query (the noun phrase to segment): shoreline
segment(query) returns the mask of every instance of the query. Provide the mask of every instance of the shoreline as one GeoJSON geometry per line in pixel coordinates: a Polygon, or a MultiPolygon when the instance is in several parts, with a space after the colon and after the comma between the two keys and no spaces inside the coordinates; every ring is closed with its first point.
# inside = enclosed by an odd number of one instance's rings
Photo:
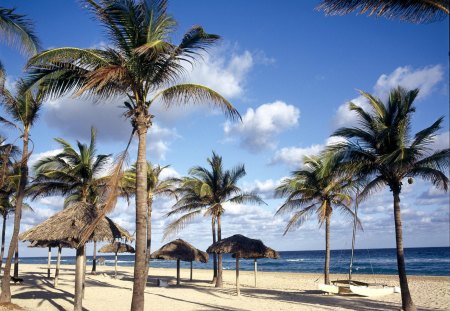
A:
{"type": "MultiPolygon", "coordinates": [[[[252,271],[240,271],[241,297],[235,295],[235,270],[227,270],[223,271],[224,287],[220,289],[211,284],[212,269],[193,269],[193,282],[189,281],[190,269],[181,268],[181,286],[175,286],[176,270],[175,264],[173,268],[156,268],[150,267],[148,283],[145,292],[146,310],[168,310],[172,311],[189,310],[319,310],[399,310],[401,305],[401,296],[397,294],[374,298],[347,295],[343,296],[323,295],[318,289],[318,284],[323,278],[321,273],[286,272],[258,271],[257,288],[254,287],[254,275],[252,271]],[[166,287],[156,287],[156,279],[165,279],[171,286],[166,287]]],[[[74,276],[75,267],[71,265],[61,265],[59,285],[57,289],[53,287],[54,264],[52,267],[52,278],[46,278],[48,266],[41,264],[20,264],[20,277],[24,279],[24,284],[11,286],[13,298],[12,302],[27,310],[71,310],[73,306],[74,276]]],[[[90,275],[90,266],[87,266],[86,291],[83,307],[87,310],[105,310],[110,311],[129,310],[133,276],[133,267],[118,266],[119,280],[111,277],[114,272],[114,266],[98,266],[98,275],[90,275]]],[[[450,306],[450,277],[440,276],[408,276],[410,287],[414,301],[420,310],[448,310],[450,306]]],[[[355,280],[375,281],[398,286],[398,276],[388,275],[354,275],[355,280]]],[[[346,274],[331,274],[332,280],[347,277],[346,274]]]]}

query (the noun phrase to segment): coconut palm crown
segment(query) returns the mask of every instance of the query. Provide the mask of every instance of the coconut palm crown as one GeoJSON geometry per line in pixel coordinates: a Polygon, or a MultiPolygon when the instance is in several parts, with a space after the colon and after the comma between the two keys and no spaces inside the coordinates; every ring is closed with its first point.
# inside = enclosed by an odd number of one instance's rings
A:
{"type": "Polygon", "coordinates": [[[111,155],[97,154],[96,145],[96,131],[92,126],[91,131],[91,136],[89,145],[77,142],[78,151],[69,143],[60,137],[54,140],[62,146],[62,151],[56,155],[43,158],[39,160],[34,164],[35,178],[28,192],[34,198],[45,196],[60,195],[65,196],[64,207],[66,207],[73,203],[83,201],[89,201],[89,203],[95,204],[102,187],[106,184],[106,178],[102,178],[101,174],[103,173],[111,158],[111,155]]]}
{"type": "MultiPolygon", "coordinates": [[[[189,172],[190,176],[180,179],[180,185],[178,190],[179,198],[167,216],[178,214],[185,214],[167,226],[164,233],[164,237],[175,233],[181,229],[196,217],[200,216],[203,212],[207,216],[211,216],[212,220],[213,243],[215,243],[215,225],[217,222],[217,237],[219,242],[221,239],[221,217],[225,211],[225,203],[248,203],[265,204],[263,200],[255,193],[242,191],[237,185],[238,180],[245,176],[246,173],[244,165],[239,165],[229,170],[224,170],[222,162],[222,157],[213,152],[212,157],[207,159],[210,169],[199,166],[191,168],[189,172]]],[[[221,255],[219,255],[216,287],[222,287],[222,268],[221,255]]]]}
{"type": "Polygon", "coordinates": [[[328,161],[326,153],[319,156],[310,156],[304,158],[304,167],[291,173],[291,177],[287,178],[282,181],[281,185],[276,188],[275,197],[286,198],[285,201],[277,211],[275,215],[288,214],[292,214],[286,226],[284,234],[297,228],[303,224],[306,220],[315,214],[321,227],[325,222],[325,238],[326,250],[324,274],[324,279],[326,284],[330,283],[329,271],[330,263],[330,228],[331,218],[334,208],[353,219],[354,214],[349,205],[352,201],[351,193],[354,189],[355,183],[347,174],[336,174],[338,162],[328,161]]]}
{"type": "Polygon", "coordinates": [[[347,141],[331,147],[330,151],[343,159],[343,165],[349,173],[367,178],[369,182],[360,194],[360,198],[364,199],[376,191],[388,186],[393,195],[395,228],[396,233],[397,259],[402,298],[402,305],[404,310],[415,310],[410,294],[406,274],[406,270],[404,258],[402,230],[400,207],[400,196],[403,181],[406,177],[410,183],[417,177],[429,181],[436,187],[446,191],[448,187],[449,178],[443,173],[448,171],[450,164],[450,149],[435,150],[431,147],[435,136],[441,127],[443,119],[442,117],[429,126],[412,136],[411,131],[412,116],[415,111],[414,101],[419,93],[419,89],[407,90],[399,87],[390,91],[388,100],[385,104],[378,98],[365,92],[360,93],[367,99],[369,106],[368,110],[350,102],[349,107],[357,115],[358,126],[350,128],[341,128],[335,131],[334,136],[345,137],[347,141]]]}

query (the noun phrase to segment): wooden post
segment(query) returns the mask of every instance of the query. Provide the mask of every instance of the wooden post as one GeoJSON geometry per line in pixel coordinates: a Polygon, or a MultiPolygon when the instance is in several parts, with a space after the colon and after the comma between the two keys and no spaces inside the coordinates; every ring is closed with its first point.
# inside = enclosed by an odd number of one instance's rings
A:
{"type": "Polygon", "coordinates": [[[239,279],[239,253],[236,253],[236,284],[237,296],[240,296],[239,279]]]}
{"type": "Polygon", "coordinates": [[[180,259],[177,259],[177,285],[180,285],[180,259]]]}
{"type": "Polygon", "coordinates": [[[95,275],[96,273],[96,265],[97,261],[96,256],[97,251],[96,250],[96,242],[94,239],[94,241],[93,258],[92,269],[91,273],[95,275]]]}
{"type": "Polygon", "coordinates": [[[48,258],[47,273],[47,277],[50,278],[51,276],[51,247],[48,247],[48,258]]]}
{"type": "Polygon", "coordinates": [[[257,287],[257,260],[258,259],[254,258],[254,287],[257,287]]]}
{"type": "Polygon", "coordinates": [[[60,267],[61,251],[61,246],[58,246],[58,249],[57,260],[55,272],[54,285],[55,289],[58,285],[58,280],[60,267]]]}
{"type": "Polygon", "coordinates": [[[190,265],[190,281],[194,280],[193,279],[193,263],[191,260],[190,265]]]}
{"type": "Polygon", "coordinates": [[[86,273],[87,257],[86,248],[86,244],[84,244],[83,249],[84,247],[83,256],[83,271],[82,288],[82,297],[84,300],[85,294],[86,273]]]}
{"type": "Polygon", "coordinates": [[[115,256],[115,278],[117,278],[117,266],[118,256],[116,251],[115,256]]]}

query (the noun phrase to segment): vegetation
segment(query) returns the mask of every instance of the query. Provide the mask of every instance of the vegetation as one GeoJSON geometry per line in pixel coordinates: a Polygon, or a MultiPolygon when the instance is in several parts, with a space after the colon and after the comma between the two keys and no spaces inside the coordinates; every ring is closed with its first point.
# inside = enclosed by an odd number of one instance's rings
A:
{"type": "MultiPolygon", "coordinates": [[[[21,52],[29,56],[37,53],[40,44],[39,40],[34,32],[32,22],[23,15],[16,14],[14,9],[9,9],[0,7],[0,40],[3,41],[12,46],[17,46],[21,52]]],[[[4,87],[5,73],[3,64],[0,59],[0,90],[4,87]]]]}
{"type": "MultiPolygon", "coordinates": [[[[167,107],[177,104],[206,102],[221,109],[232,118],[239,118],[239,114],[229,102],[215,91],[202,85],[190,84],[176,84],[184,72],[186,65],[193,64],[196,58],[212,44],[218,40],[219,36],[206,33],[201,27],[195,26],[186,33],[179,45],[174,45],[167,40],[174,30],[175,20],[167,14],[167,0],[147,1],[143,0],[103,1],[85,0],[85,5],[105,28],[111,45],[106,49],[57,48],[45,51],[34,57],[29,62],[30,75],[28,82],[30,86],[38,82],[47,96],[56,97],[74,91],[77,95],[88,93],[103,99],[113,96],[127,96],[125,117],[131,119],[132,133],[137,133],[138,139],[136,182],[136,248],[132,305],[132,310],[144,310],[144,292],[147,275],[145,275],[148,255],[147,250],[147,210],[147,185],[146,142],[148,129],[152,124],[151,108],[156,101],[162,102],[167,107]]],[[[113,208],[115,200],[111,199],[105,208],[105,213],[113,208]]],[[[118,174],[115,185],[118,185],[118,174]]]]}
{"type": "Polygon", "coordinates": [[[333,15],[335,14],[342,15],[357,11],[362,14],[374,15],[378,17],[384,17],[398,19],[414,23],[420,23],[431,22],[445,19],[450,13],[448,0],[412,0],[408,1],[402,0],[384,0],[380,1],[366,0],[351,1],[349,0],[323,0],[321,4],[318,7],[319,10],[323,10],[326,14],[333,15]]]}
{"type": "Polygon", "coordinates": [[[20,173],[20,177],[15,198],[14,228],[9,247],[7,259],[5,265],[1,288],[0,303],[11,302],[10,281],[10,271],[12,259],[18,245],[18,236],[20,229],[20,225],[23,201],[25,197],[25,192],[28,181],[28,160],[31,153],[29,150],[29,140],[30,131],[36,120],[42,105],[42,100],[41,93],[32,89],[25,89],[23,86],[23,79],[17,82],[18,87],[17,95],[13,95],[11,91],[5,88],[1,89],[0,96],[1,104],[13,121],[2,118],[0,120],[3,124],[16,128],[20,132],[23,144],[22,149],[22,155],[19,167],[20,173]]]}
{"type": "MultiPolygon", "coordinates": [[[[107,177],[102,176],[110,159],[110,155],[97,154],[96,149],[96,132],[94,128],[91,128],[91,135],[90,144],[88,145],[77,142],[78,151],[62,138],[54,139],[62,146],[62,151],[56,155],[44,158],[40,160],[34,165],[35,177],[32,185],[29,190],[29,193],[33,198],[45,196],[60,195],[65,197],[64,203],[64,207],[80,202],[89,204],[84,204],[78,208],[86,208],[86,206],[91,206],[96,207],[100,205],[102,194],[105,190],[107,177]]],[[[84,282],[85,260],[82,267],[78,265],[79,259],[77,261],[76,271],[83,270],[81,277],[77,277],[75,287],[75,309],[81,309],[82,303],[82,293],[79,289],[84,286],[80,285],[84,282]]],[[[85,243],[83,243],[77,247],[77,257],[81,256],[86,257],[85,243]]],[[[81,273],[76,273],[77,276],[81,273]]]]}
{"type": "MultiPolygon", "coordinates": [[[[153,202],[155,198],[163,196],[164,197],[172,197],[176,198],[175,184],[175,180],[171,178],[161,179],[161,173],[169,166],[154,166],[149,162],[147,162],[147,215],[146,219],[147,223],[147,258],[146,275],[148,275],[149,264],[151,251],[151,217],[153,202]]],[[[135,196],[136,190],[136,164],[124,173],[120,186],[122,196],[129,198],[131,196],[135,196]]]]}
{"type": "Polygon", "coordinates": [[[277,210],[276,215],[287,214],[293,213],[285,229],[284,235],[289,231],[293,230],[302,225],[312,215],[316,214],[321,227],[325,222],[325,246],[326,252],[325,259],[324,276],[325,284],[330,284],[329,270],[330,266],[330,226],[333,209],[337,209],[341,212],[350,216],[353,221],[355,215],[349,206],[352,200],[351,193],[354,189],[354,181],[346,174],[337,174],[338,170],[339,162],[329,161],[325,153],[320,156],[304,157],[304,168],[296,171],[292,172],[291,177],[283,180],[281,184],[276,190],[276,196],[281,198],[286,197],[286,199],[282,206],[277,210]]]}
{"type": "MultiPolygon", "coordinates": [[[[230,170],[224,170],[222,162],[222,157],[213,152],[212,157],[207,159],[210,169],[199,166],[191,168],[189,172],[189,176],[182,178],[177,192],[180,197],[167,216],[178,214],[185,214],[177,220],[168,225],[164,234],[165,237],[182,229],[188,223],[196,217],[203,213],[208,216],[211,216],[213,243],[216,243],[216,231],[217,233],[217,242],[222,240],[221,217],[225,211],[226,204],[231,203],[248,203],[265,204],[257,194],[244,192],[237,186],[237,182],[246,175],[244,164],[235,167],[230,170]]],[[[222,256],[220,253],[218,256],[216,287],[223,287],[222,274],[222,256]]],[[[214,274],[216,269],[214,265],[214,274]]]]}
{"type": "Polygon", "coordinates": [[[360,194],[361,199],[367,198],[376,191],[388,186],[393,195],[393,205],[397,253],[397,263],[401,290],[403,311],[416,310],[409,291],[404,256],[400,196],[403,179],[408,178],[411,183],[413,178],[418,177],[431,182],[435,186],[446,191],[448,187],[448,178],[445,174],[448,170],[450,163],[450,149],[433,151],[430,146],[436,133],[441,127],[444,118],[440,118],[431,125],[412,136],[411,131],[412,114],[415,112],[414,101],[419,93],[418,89],[408,91],[399,87],[390,92],[389,98],[385,105],[380,99],[364,92],[360,92],[369,102],[369,111],[353,103],[349,104],[350,109],[356,113],[360,126],[349,128],[340,128],[332,135],[348,138],[347,142],[336,145],[330,149],[338,158],[342,158],[347,171],[351,174],[364,177],[370,181],[360,194]]]}

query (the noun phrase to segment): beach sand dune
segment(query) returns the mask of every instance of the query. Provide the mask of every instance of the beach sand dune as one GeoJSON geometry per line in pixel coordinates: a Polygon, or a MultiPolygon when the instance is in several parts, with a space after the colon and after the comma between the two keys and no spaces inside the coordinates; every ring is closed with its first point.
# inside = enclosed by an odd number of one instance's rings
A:
{"type": "MultiPolygon", "coordinates": [[[[148,286],[145,292],[146,305],[145,310],[229,310],[233,311],[258,310],[400,310],[400,295],[396,294],[372,299],[355,296],[341,296],[323,295],[317,288],[318,282],[323,278],[318,274],[281,273],[273,272],[259,272],[258,277],[258,288],[253,287],[254,281],[253,272],[240,271],[241,297],[235,295],[234,271],[224,271],[224,288],[218,289],[210,283],[212,270],[194,270],[194,281],[189,282],[189,269],[182,269],[181,274],[182,281],[181,286],[156,287],[157,278],[166,280],[171,284],[175,284],[176,270],[174,265],[174,269],[151,268],[148,286]]],[[[53,289],[53,279],[46,279],[46,268],[41,265],[23,265],[21,267],[21,276],[24,280],[24,284],[12,286],[13,302],[26,310],[73,310],[74,266],[62,266],[59,287],[53,289]]],[[[113,279],[114,267],[100,266],[98,275],[87,275],[85,298],[82,303],[85,310],[94,311],[116,311],[129,310],[131,298],[133,267],[119,267],[119,279],[113,279]]],[[[450,277],[423,277],[409,276],[412,297],[420,310],[450,310],[450,277]]],[[[358,276],[354,279],[398,285],[397,276],[358,276]]],[[[346,277],[333,275],[333,279],[346,277]]]]}

